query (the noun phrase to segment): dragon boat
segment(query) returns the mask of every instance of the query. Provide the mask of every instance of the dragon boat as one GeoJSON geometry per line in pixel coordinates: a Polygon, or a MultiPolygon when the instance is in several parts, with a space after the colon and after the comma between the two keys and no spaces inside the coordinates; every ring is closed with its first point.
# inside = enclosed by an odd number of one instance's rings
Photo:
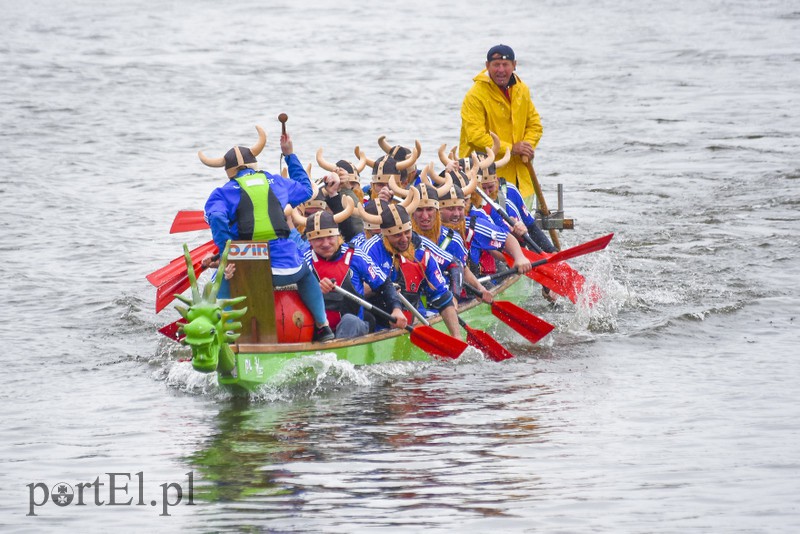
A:
{"type": "MultiPolygon", "coordinates": [[[[161,328],[158,332],[191,348],[193,369],[202,373],[216,373],[219,386],[237,395],[249,395],[263,386],[291,379],[294,365],[306,356],[330,353],[355,365],[377,364],[392,361],[428,361],[437,357],[457,358],[467,346],[463,341],[445,334],[449,330],[438,314],[407,330],[396,328],[374,332],[357,338],[312,342],[314,323],[295,286],[273,287],[268,243],[247,241],[229,242],[220,256],[219,272],[224,272],[228,261],[236,261],[236,273],[230,281],[230,298],[218,298],[223,276],[218,276],[200,289],[197,278],[207,266],[203,259],[218,250],[212,240],[190,251],[184,244],[184,254],[146,277],[157,288],[155,312],[159,312],[176,298],[184,304],[175,306],[182,318],[161,328]],[[181,295],[191,287],[190,297],[181,295]]],[[[524,302],[540,284],[575,302],[585,279],[563,261],[604,249],[614,235],[610,234],[553,254],[539,253],[522,249],[534,268],[523,276],[510,269],[497,275],[497,284],[489,287],[496,301],[490,306],[476,299],[460,303],[458,313],[469,343],[485,353],[490,360],[499,361],[513,356],[487,333],[477,329],[495,329],[499,319],[532,343],[536,343],[554,329],[552,325],[514,304],[524,302]],[[533,288],[526,278],[535,281],[533,288]],[[501,294],[506,301],[496,300],[501,294]]],[[[208,230],[201,211],[181,211],[173,223],[170,233],[208,230]]],[[[572,219],[564,219],[559,185],[559,210],[543,220],[543,229],[572,229],[572,219]]],[[[506,255],[509,266],[514,262],[506,255]]]]}
{"type": "MultiPolygon", "coordinates": [[[[158,330],[163,334],[192,348],[192,368],[201,373],[216,372],[219,385],[235,394],[248,395],[263,385],[285,381],[293,362],[308,355],[330,353],[357,366],[393,361],[431,361],[432,354],[452,358],[458,358],[467,346],[463,341],[445,334],[447,329],[441,317],[435,316],[422,325],[400,329],[384,330],[351,339],[338,339],[325,342],[312,342],[314,323],[295,286],[273,287],[268,242],[229,242],[221,255],[218,272],[224,272],[229,259],[236,261],[236,274],[230,281],[231,298],[218,298],[223,276],[218,276],[200,290],[196,276],[205,268],[200,255],[211,251],[213,241],[190,251],[184,244],[184,255],[147,277],[157,287],[156,312],[176,298],[186,306],[175,305],[182,318],[158,330]],[[180,294],[191,287],[191,297],[180,294]],[[234,308],[247,300],[247,307],[234,308]]],[[[521,277],[513,268],[496,276],[502,281],[490,289],[493,295],[523,302],[531,292],[524,278],[546,285],[574,301],[583,283],[583,277],[564,262],[569,259],[606,248],[613,236],[609,234],[553,254],[535,256],[530,250],[525,253],[532,261],[532,270],[521,277]]],[[[553,326],[509,301],[500,301],[496,299],[490,306],[476,299],[461,304],[458,310],[468,343],[485,352],[490,359],[497,361],[513,357],[488,334],[476,329],[496,326],[498,318],[531,342],[536,343],[552,330],[553,326]]]]}
{"type": "MultiPolygon", "coordinates": [[[[284,381],[292,363],[306,356],[330,353],[355,365],[375,364],[392,361],[429,361],[435,357],[418,346],[406,330],[396,328],[374,332],[357,338],[312,342],[314,323],[310,313],[302,302],[295,286],[272,287],[268,243],[232,242],[221,255],[219,271],[223,271],[229,260],[236,260],[236,274],[231,280],[231,298],[218,298],[222,277],[218,276],[201,290],[197,278],[198,271],[188,248],[184,244],[185,276],[192,291],[189,298],[178,293],[171,295],[186,305],[175,305],[182,318],[160,330],[163,334],[192,348],[192,368],[201,373],[217,373],[218,384],[234,394],[245,395],[257,391],[260,386],[284,381]]],[[[473,328],[490,328],[498,324],[489,306],[474,298],[458,307],[459,316],[473,328]]],[[[523,299],[527,284],[521,281],[521,275],[514,274],[506,277],[491,289],[494,296],[503,293],[515,300],[523,299]]],[[[430,327],[444,333],[448,331],[441,317],[437,315],[428,319],[430,327]]],[[[462,341],[451,338],[454,343],[462,341]]]]}

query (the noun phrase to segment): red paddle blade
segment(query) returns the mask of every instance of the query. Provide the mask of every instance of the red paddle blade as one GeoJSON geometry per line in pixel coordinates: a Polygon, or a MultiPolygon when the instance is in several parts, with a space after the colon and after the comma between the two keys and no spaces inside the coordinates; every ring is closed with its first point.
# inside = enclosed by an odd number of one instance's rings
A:
{"type": "Polygon", "coordinates": [[[466,323],[462,323],[463,328],[467,331],[467,343],[481,351],[491,360],[497,362],[512,358],[515,356],[510,352],[487,333],[483,331],[471,328],[466,323]]]}
{"type": "MultiPolygon", "coordinates": [[[[169,264],[149,274],[146,278],[153,285],[157,287],[174,278],[179,274],[186,273],[186,263],[184,257],[181,256],[171,261],[169,264]]],[[[212,240],[190,251],[190,256],[192,260],[193,264],[197,265],[206,255],[217,253],[217,247],[212,240]]]]}
{"type": "MultiPolygon", "coordinates": [[[[184,273],[177,276],[158,287],[156,295],[156,313],[158,313],[174,300],[174,295],[182,293],[190,287],[191,283],[188,275],[188,271],[184,271],[184,273]]],[[[204,268],[199,262],[194,266],[195,277],[198,277],[204,268]]]]}
{"type": "Polygon", "coordinates": [[[528,272],[530,277],[549,289],[562,296],[564,296],[574,303],[577,303],[577,296],[584,286],[585,279],[580,273],[566,263],[549,264],[549,263],[537,267],[528,272]]]}
{"type": "MultiPolygon", "coordinates": [[[[612,233],[607,235],[564,250],[554,254],[540,254],[523,248],[523,253],[534,265],[538,262],[547,261],[537,266],[525,275],[558,294],[567,297],[572,303],[577,303],[577,296],[583,288],[586,279],[569,265],[560,262],[606,248],[614,234],[612,233]]],[[[511,260],[508,265],[513,265],[513,260],[506,254],[507,261],[511,260]]]]}
{"type": "MultiPolygon", "coordinates": [[[[524,274],[538,283],[560,295],[569,298],[573,303],[577,302],[577,294],[581,291],[585,278],[567,264],[563,263],[552,264],[546,263],[536,267],[524,274]]],[[[538,261],[544,260],[548,258],[549,254],[540,254],[523,248],[523,253],[532,263],[538,261]]],[[[505,254],[506,261],[512,267],[514,263],[510,255],[505,254]]]]}
{"type": "Polygon", "coordinates": [[[176,321],[165,326],[157,331],[170,339],[174,341],[179,342],[186,337],[185,334],[178,332],[178,330],[181,326],[186,324],[186,320],[182,318],[176,321]]]}
{"type": "Polygon", "coordinates": [[[411,333],[410,338],[413,343],[427,353],[447,358],[454,359],[458,358],[464,351],[467,347],[466,343],[458,339],[437,330],[432,327],[423,325],[419,325],[414,327],[411,333]]]}
{"type": "Polygon", "coordinates": [[[493,315],[497,317],[521,335],[532,343],[536,343],[548,334],[554,329],[553,325],[512,303],[507,301],[496,301],[491,305],[493,315]]]}
{"type": "MultiPolygon", "coordinates": [[[[554,278],[561,286],[552,288],[556,293],[567,296],[574,304],[577,300],[577,294],[583,290],[585,278],[563,261],[604,249],[605,249],[615,234],[611,233],[607,235],[561,251],[554,254],[547,254],[547,264],[535,267],[533,271],[540,271],[544,267],[553,269],[552,273],[554,278]],[[558,291],[563,289],[565,292],[558,291]]],[[[589,298],[590,305],[594,303],[600,298],[600,294],[596,287],[593,287],[589,298]]]]}
{"type": "Polygon", "coordinates": [[[209,226],[205,220],[203,211],[194,211],[184,210],[177,213],[170,229],[170,234],[174,233],[194,231],[205,229],[209,229],[209,226]]]}

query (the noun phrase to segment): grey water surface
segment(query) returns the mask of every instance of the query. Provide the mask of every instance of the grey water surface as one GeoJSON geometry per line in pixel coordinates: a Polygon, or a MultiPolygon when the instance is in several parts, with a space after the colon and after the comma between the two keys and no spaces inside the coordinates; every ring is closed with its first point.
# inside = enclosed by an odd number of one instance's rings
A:
{"type": "Polygon", "coordinates": [[[284,2],[0,0],[4,22],[0,38],[0,287],[3,384],[0,390],[0,526],[3,532],[172,532],[797,532],[800,528],[800,407],[798,400],[800,281],[800,3],[779,1],[459,2],[284,2]],[[193,373],[184,351],[156,334],[157,328],[178,318],[173,308],[154,314],[154,290],[144,276],[209,237],[207,233],[167,234],[179,209],[199,209],[224,175],[199,163],[197,150],[218,156],[234,144],[252,144],[259,123],[270,135],[261,166],[275,172],[279,163],[277,114],[285,111],[297,154],[307,164],[321,146],[330,161],[351,157],[355,144],[375,158],[380,134],[399,144],[422,143],[422,162],[435,161],[438,146],[457,144],[460,104],[489,47],[501,41],[517,50],[519,75],[530,85],[545,131],[534,161],[552,208],[557,183],[564,183],[567,215],[576,218],[576,229],[560,236],[567,247],[614,231],[608,250],[572,261],[605,295],[594,307],[564,302],[550,309],[532,285],[525,307],[557,326],[547,339],[532,347],[503,325],[491,330],[517,357],[494,364],[472,350],[458,362],[404,363],[355,368],[324,353],[302,363],[313,378],[237,401],[218,389],[214,377],[193,373]],[[62,506],[48,498],[61,482],[76,490],[73,502],[62,506]]]}

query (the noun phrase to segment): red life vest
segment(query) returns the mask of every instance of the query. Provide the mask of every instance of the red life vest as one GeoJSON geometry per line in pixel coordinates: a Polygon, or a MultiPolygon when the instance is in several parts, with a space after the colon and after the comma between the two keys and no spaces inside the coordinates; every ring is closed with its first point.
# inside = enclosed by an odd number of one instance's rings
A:
{"type": "MultiPolygon", "coordinates": [[[[349,247],[346,252],[340,255],[336,260],[330,261],[321,259],[312,251],[311,255],[314,268],[321,279],[326,278],[334,280],[336,284],[351,293],[359,294],[352,284],[352,273],[349,268],[354,249],[349,247]]],[[[349,313],[358,315],[361,306],[333,291],[323,295],[326,313],[331,329],[335,329],[344,314],[349,313]]]]}
{"type": "MultiPolygon", "coordinates": [[[[428,262],[431,254],[425,250],[421,261],[411,261],[400,255],[400,272],[397,273],[397,282],[400,286],[400,291],[412,305],[416,307],[420,300],[420,291],[426,279],[425,272],[425,266],[428,262]]],[[[411,324],[413,318],[412,314],[407,310],[402,311],[411,324]]]]}

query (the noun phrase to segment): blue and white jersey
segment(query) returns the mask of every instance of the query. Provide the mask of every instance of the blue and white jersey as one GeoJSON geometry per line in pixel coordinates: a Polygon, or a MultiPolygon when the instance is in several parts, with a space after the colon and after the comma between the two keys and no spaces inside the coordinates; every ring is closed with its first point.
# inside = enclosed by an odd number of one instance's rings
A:
{"type": "Polygon", "coordinates": [[[446,271],[455,260],[452,254],[444,250],[431,240],[425,237],[415,233],[412,233],[412,242],[416,241],[417,236],[419,239],[419,243],[415,243],[415,246],[420,246],[426,250],[428,250],[439,266],[442,271],[446,271]]]}
{"type": "MultiPolygon", "coordinates": [[[[526,206],[520,192],[513,184],[503,183],[500,186],[504,193],[506,202],[504,208],[507,214],[511,217],[521,221],[526,227],[535,223],[535,219],[526,206]]],[[[507,224],[496,210],[492,207],[490,216],[495,224],[503,228],[507,228],[507,224]]]]}
{"type": "Polygon", "coordinates": [[[483,211],[472,207],[466,218],[466,224],[467,242],[469,249],[469,257],[472,262],[479,263],[480,255],[483,250],[502,250],[505,246],[506,240],[509,234],[507,230],[496,225],[492,221],[483,211]]]}
{"type": "Polygon", "coordinates": [[[466,267],[468,258],[468,253],[463,240],[459,232],[457,231],[443,226],[441,229],[441,233],[438,245],[454,257],[461,265],[466,267]]]}
{"type": "Polygon", "coordinates": [[[364,232],[360,232],[351,238],[351,239],[348,243],[354,247],[363,250],[367,240],[364,232]]]}

